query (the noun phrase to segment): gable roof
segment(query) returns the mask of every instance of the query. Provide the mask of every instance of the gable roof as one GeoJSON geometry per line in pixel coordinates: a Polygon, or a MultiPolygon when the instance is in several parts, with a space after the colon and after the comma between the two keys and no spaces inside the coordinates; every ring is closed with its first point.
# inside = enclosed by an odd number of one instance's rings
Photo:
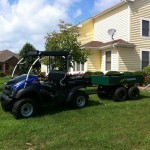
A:
{"type": "Polygon", "coordinates": [[[92,41],[88,43],[87,43],[84,45],[81,46],[85,48],[92,47],[99,47],[105,43],[98,41],[92,41]]]}
{"type": "Polygon", "coordinates": [[[2,50],[4,51],[0,51],[0,62],[4,62],[13,57],[17,57],[15,58],[19,59],[19,55],[8,50],[2,50]]]}
{"type": "Polygon", "coordinates": [[[82,45],[82,48],[89,49],[103,49],[108,47],[117,46],[131,47],[135,47],[135,45],[131,43],[125,41],[121,39],[117,39],[119,40],[116,40],[104,43],[99,41],[92,41],[86,44],[82,45]]]}

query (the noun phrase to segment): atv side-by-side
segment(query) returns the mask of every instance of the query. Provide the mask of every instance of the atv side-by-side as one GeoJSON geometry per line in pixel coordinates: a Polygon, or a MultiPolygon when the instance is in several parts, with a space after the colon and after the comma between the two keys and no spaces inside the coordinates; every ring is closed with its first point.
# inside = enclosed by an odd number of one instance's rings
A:
{"type": "Polygon", "coordinates": [[[34,52],[30,52],[25,55],[25,57],[20,60],[14,69],[12,76],[13,77],[17,66],[23,62],[26,57],[34,57],[35,59],[31,66],[26,74],[13,78],[4,85],[4,88],[1,97],[1,105],[4,111],[12,111],[12,113],[16,119],[26,118],[35,116],[43,105],[58,103],[69,103],[75,108],[81,108],[87,105],[88,101],[88,96],[85,92],[80,89],[85,87],[90,84],[90,79],[72,75],[67,75],[69,53],[65,51],[36,51],[34,52]],[[40,80],[40,76],[36,75],[32,75],[32,70],[34,70],[34,66],[44,57],[48,58],[47,59],[48,65],[48,72],[46,79],[40,80]]]}
{"type": "Polygon", "coordinates": [[[94,75],[90,77],[86,77],[75,75],[68,75],[69,58],[70,58],[68,51],[36,51],[34,52],[30,52],[25,55],[17,64],[13,71],[12,75],[12,79],[6,83],[5,83],[2,94],[0,97],[2,107],[4,111],[11,111],[16,119],[27,118],[31,117],[36,116],[42,106],[51,104],[64,103],[68,103],[75,108],[82,108],[87,105],[88,101],[88,95],[82,88],[93,85],[97,85],[98,87],[94,93],[98,95],[99,98],[106,98],[108,97],[113,99],[118,102],[123,101],[127,99],[134,100],[139,98],[140,91],[137,86],[138,83],[143,83],[145,78],[141,75],[124,75],[124,74],[108,76],[94,75]],[[35,58],[29,69],[27,73],[17,77],[13,78],[15,71],[19,64],[21,64],[27,57],[31,57],[35,58]],[[41,75],[36,67],[41,61],[45,56],[47,64],[48,72],[45,78],[41,76],[41,75]],[[39,74],[35,75],[35,72],[39,74]]]}

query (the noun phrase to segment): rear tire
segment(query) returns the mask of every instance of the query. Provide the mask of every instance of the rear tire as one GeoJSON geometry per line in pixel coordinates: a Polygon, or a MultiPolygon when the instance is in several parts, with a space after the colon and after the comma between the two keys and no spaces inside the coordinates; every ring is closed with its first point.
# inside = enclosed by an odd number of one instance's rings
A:
{"type": "Polygon", "coordinates": [[[81,91],[77,91],[74,95],[72,103],[72,106],[77,109],[85,107],[88,103],[88,96],[85,92],[81,91]]]}
{"type": "Polygon", "coordinates": [[[14,103],[12,111],[12,113],[16,119],[20,119],[32,117],[36,116],[37,112],[37,105],[34,100],[33,100],[29,98],[26,98],[22,99],[14,103]]]}
{"type": "Polygon", "coordinates": [[[138,88],[139,87],[133,86],[129,88],[131,89],[128,90],[128,96],[130,100],[134,100],[138,99],[140,95],[140,92],[138,88]]]}
{"type": "Polygon", "coordinates": [[[113,98],[116,102],[118,102],[125,101],[127,98],[127,92],[126,88],[122,87],[119,87],[115,92],[113,98]]]}

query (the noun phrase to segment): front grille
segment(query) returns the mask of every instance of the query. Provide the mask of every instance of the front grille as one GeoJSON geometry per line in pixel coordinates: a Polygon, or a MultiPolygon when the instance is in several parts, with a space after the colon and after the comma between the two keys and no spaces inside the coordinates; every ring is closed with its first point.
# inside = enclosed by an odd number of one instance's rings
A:
{"type": "Polygon", "coordinates": [[[5,85],[4,89],[3,90],[3,94],[10,96],[8,95],[10,95],[12,90],[11,91],[11,86],[9,85],[5,85]]]}

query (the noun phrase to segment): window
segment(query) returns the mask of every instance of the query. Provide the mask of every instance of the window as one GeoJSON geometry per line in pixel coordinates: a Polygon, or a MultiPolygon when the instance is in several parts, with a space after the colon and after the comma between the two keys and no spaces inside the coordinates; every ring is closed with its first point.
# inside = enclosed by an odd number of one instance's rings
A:
{"type": "Polygon", "coordinates": [[[142,69],[147,66],[150,65],[150,51],[142,51],[142,69]]]}
{"type": "Polygon", "coordinates": [[[142,36],[145,37],[150,37],[150,20],[146,19],[142,19],[142,36]]]}
{"type": "Polygon", "coordinates": [[[0,64],[0,71],[2,71],[2,64],[0,64]]]}
{"type": "Polygon", "coordinates": [[[73,66],[73,72],[84,72],[84,64],[78,63],[74,63],[73,66]]]}
{"type": "Polygon", "coordinates": [[[111,51],[107,51],[106,54],[106,68],[107,72],[109,70],[111,70],[111,51]]]}
{"type": "Polygon", "coordinates": [[[6,70],[9,70],[9,66],[10,67],[8,63],[6,63],[5,66],[6,70]]]}

